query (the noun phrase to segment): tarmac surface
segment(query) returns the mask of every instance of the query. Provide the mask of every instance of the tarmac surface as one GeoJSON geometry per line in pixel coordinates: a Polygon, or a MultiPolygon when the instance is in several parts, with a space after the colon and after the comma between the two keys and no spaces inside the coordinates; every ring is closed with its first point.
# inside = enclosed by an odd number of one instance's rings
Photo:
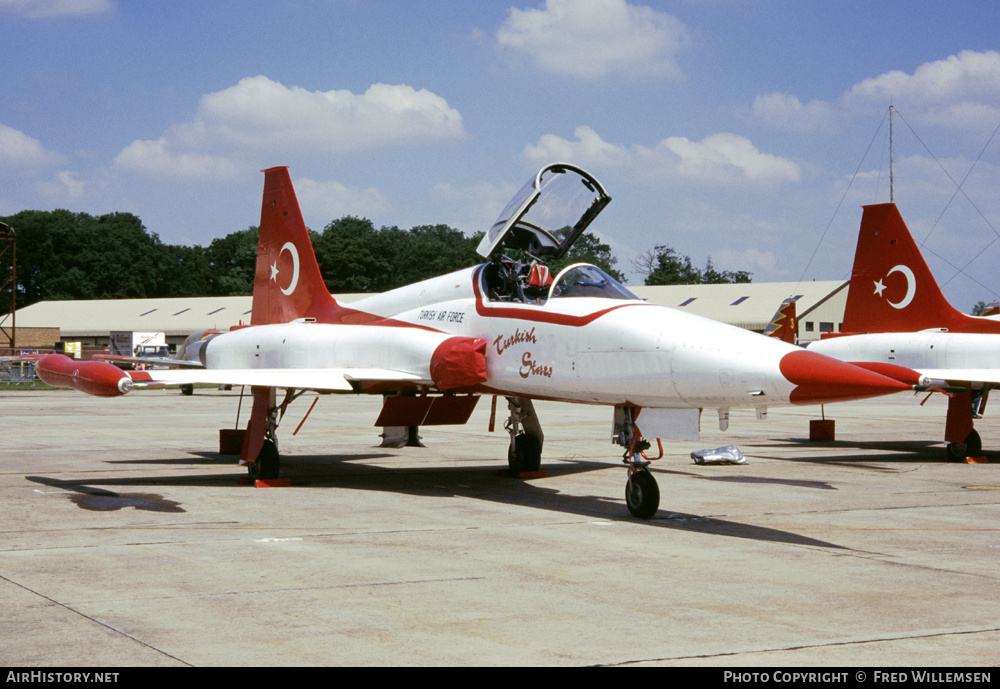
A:
{"type": "Polygon", "coordinates": [[[532,665],[585,666],[996,666],[1000,660],[1000,435],[990,416],[978,423],[988,464],[959,464],[943,461],[944,400],[937,394],[923,406],[911,395],[825,407],[826,417],[836,419],[836,442],[809,442],[807,421],[820,416],[820,408],[771,409],[767,422],[735,410],[727,433],[719,432],[713,412],[705,413],[700,442],[665,443],[665,456],[652,467],[663,494],[659,513],[649,521],[634,520],[624,506],[625,471],[611,436],[611,409],[546,403],[536,405],[545,433],[544,477],[521,480],[506,477],[505,403],[498,404],[497,433],[488,433],[490,398],[483,398],[467,426],[420,429],[425,448],[383,449],[375,427],[379,399],[323,395],[297,435],[292,434],[312,402],[308,395],[291,406],[279,432],[286,487],[254,488],[233,457],[219,455],[219,429],[235,427],[239,393],[203,390],[188,398],[173,391],[136,392],[117,399],[96,399],[71,391],[0,391],[0,664],[5,666],[532,665]],[[750,461],[744,466],[696,466],[690,451],[737,443],[750,461]]]}

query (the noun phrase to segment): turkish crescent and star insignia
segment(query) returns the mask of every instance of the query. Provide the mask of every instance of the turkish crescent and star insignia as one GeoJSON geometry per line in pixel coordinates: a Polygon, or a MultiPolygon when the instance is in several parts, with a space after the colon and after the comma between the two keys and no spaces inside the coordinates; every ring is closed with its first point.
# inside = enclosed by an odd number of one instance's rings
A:
{"type": "MultiPolygon", "coordinates": [[[[282,247],[278,255],[279,256],[286,251],[288,251],[293,261],[292,275],[288,287],[284,288],[279,287],[280,291],[287,296],[292,294],[296,288],[299,277],[299,257],[298,252],[295,246],[292,242],[286,242],[282,247]]],[[[277,260],[271,266],[271,274],[270,279],[277,283],[277,277],[279,273],[277,266],[277,260]]]]}
{"type": "Polygon", "coordinates": [[[897,309],[904,309],[911,303],[915,295],[916,286],[914,273],[908,266],[900,264],[895,266],[886,273],[886,278],[896,272],[900,273],[907,279],[907,290],[905,295],[900,301],[896,302],[891,301],[886,298],[883,293],[885,286],[881,279],[874,283],[875,295],[885,298],[890,306],[897,309]]]}

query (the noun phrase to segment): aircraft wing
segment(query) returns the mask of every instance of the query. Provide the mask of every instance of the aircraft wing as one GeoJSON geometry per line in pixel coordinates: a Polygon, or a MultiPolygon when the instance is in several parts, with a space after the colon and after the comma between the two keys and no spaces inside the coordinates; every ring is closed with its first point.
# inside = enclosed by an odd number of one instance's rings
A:
{"type": "Polygon", "coordinates": [[[97,354],[92,357],[93,359],[111,362],[139,364],[143,364],[151,366],[160,366],[176,368],[205,368],[199,361],[184,360],[168,358],[146,357],[133,357],[118,355],[111,355],[97,354]]]}
{"type": "Polygon", "coordinates": [[[363,368],[340,368],[294,369],[281,368],[277,369],[195,369],[127,371],[135,387],[195,384],[201,383],[210,384],[285,388],[330,391],[354,392],[352,383],[375,382],[395,382],[415,384],[433,384],[432,380],[425,379],[413,374],[385,369],[363,368]]]}
{"type": "Polygon", "coordinates": [[[1000,369],[952,369],[915,369],[921,374],[930,379],[937,380],[942,380],[952,383],[975,383],[1000,384],[1000,369]]]}

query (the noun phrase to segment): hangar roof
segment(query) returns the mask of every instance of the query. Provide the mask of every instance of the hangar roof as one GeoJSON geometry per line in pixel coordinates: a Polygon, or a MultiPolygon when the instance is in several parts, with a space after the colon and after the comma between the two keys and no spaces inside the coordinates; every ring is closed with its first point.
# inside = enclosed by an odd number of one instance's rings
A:
{"type": "MultiPolygon", "coordinates": [[[[228,330],[231,326],[249,322],[252,299],[249,295],[230,297],[204,297],[143,299],[44,301],[17,311],[17,327],[59,327],[63,338],[105,336],[112,331],[164,332],[167,337],[185,337],[192,332],[207,328],[228,330]]],[[[334,295],[339,301],[350,302],[364,295],[334,295]]]]}
{"type": "MultiPolygon", "coordinates": [[[[785,298],[798,296],[796,303],[797,316],[800,321],[813,310],[835,297],[846,301],[847,280],[829,281],[717,284],[654,286],[629,286],[630,291],[650,302],[674,308],[755,331],[764,331],[785,298]]],[[[844,307],[840,305],[841,316],[844,307]]]]}
{"type": "MultiPolygon", "coordinates": [[[[164,332],[167,337],[184,337],[197,330],[214,327],[222,330],[250,320],[251,296],[232,297],[201,297],[152,299],[46,301],[17,310],[17,327],[60,327],[63,338],[104,336],[113,331],[164,332]]],[[[628,286],[636,295],[653,303],[678,309],[753,330],[762,331],[768,324],[784,298],[798,295],[797,312],[800,319],[845,288],[848,281],[813,281],[809,282],[754,283],[706,285],[628,286]]],[[[336,294],[334,298],[343,303],[350,303],[371,294],[336,294]]],[[[847,297],[845,290],[838,296],[847,297]]]]}

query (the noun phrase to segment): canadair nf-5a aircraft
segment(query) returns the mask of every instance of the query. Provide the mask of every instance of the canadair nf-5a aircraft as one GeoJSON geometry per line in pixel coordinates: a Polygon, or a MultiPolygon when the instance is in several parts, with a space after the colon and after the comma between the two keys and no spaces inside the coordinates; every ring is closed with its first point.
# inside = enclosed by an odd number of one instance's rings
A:
{"type": "Polygon", "coordinates": [[[566,163],[543,167],[513,198],[477,248],[486,263],[342,305],[325,288],[286,167],[266,169],[251,324],[192,343],[202,367],[123,372],[105,361],[77,362],[57,354],[40,359],[36,367],[44,381],[98,395],[121,395],[135,386],[206,383],[251,386],[253,405],[242,452],[252,477],[273,478],[280,472],[276,430],[285,406],[304,391],[383,394],[384,406],[375,426],[395,427],[466,423],[480,395],[502,395],[508,400],[509,464],[513,472],[538,470],[544,438],[532,399],[605,405],[613,411],[612,441],[622,446],[627,473],[626,504],[633,515],[649,519],[659,507],[659,490],[644,453],[653,438],[698,439],[701,410],[717,409],[721,428],[727,428],[730,408],[756,408],[761,414],[770,406],[851,400],[910,390],[907,383],[732,326],[642,301],[596,266],[576,263],[551,276],[545,261],[561,258],[611,199],[589,173],[566,163]]]}
{"type": "Polygon", "coordinates": [[[898,365],[915,370],[930,384],[948,392],[949,400],[944,434],[949,458],[955,461],[981,454],[982,441],[972,422],[983,413],[990,389],[1000,384],[1000,321],[992,317],[975,317],[961,313],[947,302],[894,203],[864,206],[841,334],[825,337],[809,345],[809,350],[892,375],[884,366],[898,365]]]}

